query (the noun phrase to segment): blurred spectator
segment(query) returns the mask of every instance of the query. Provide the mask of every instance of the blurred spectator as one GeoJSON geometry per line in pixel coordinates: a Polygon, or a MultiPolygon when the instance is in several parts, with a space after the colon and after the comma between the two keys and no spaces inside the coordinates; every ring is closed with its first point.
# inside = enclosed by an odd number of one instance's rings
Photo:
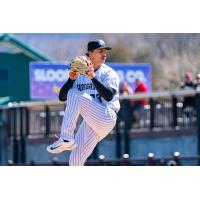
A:
{"type": "MultiPolygon", "coordinates": [[[[145,83],[143,82],[141,78],[136,78],[135,82],[136,86],[135,91],[134,89],[134,93],[147,93],[147,87],[145,83]]],[[[148,104],[147,99],[142,99],[140,100],[134,101],[134,104],[138,104],[143,106],[147,104],[147,102],[148,104]]]]}
{"type": "MultiPolygon", "coordinates": [[[[132,110],[131,105],[131,101],[127,99],[123,99],[120,103],[121,104],[121,108],[119,114],[118,112],[118,117],[119,119],[124,121],[129,124],[128,125],[127,128],[129,129],[131,128],[132,112],[129,112],[132,110]]],[[[121,85],[121,87],[119,91],[120,91],[120,94],[125,95],[133,94],[133,90],[130,85],[129,85],[127,81],[124,81],[121,85]]]]}
{"type": "MultiPolygon", "coordinates": [[[[148,103],[147,99],[138,99],[140,100],[135,100],[132,102],[133,118],[133,123],[137,122],[139,120],[137,116],[140,116],[141,112],[144,108],[144,106],[148,103]]],[[[135,95],[137,93],[147,93],[147,87],[145,83],[143,82],[141,78],[136,78],[135,82],[136,86],[135,90],[134,91],[135,95]]]]}
{"type": "Polygon", "coordinates": [[[198,74],[196,75],[195,84],[194,85],[195,89],[200,89],[200,74],[198,74]]]}
{"type": "Polygon", "coordinates": [[[127,81],[125,81],[121,84],[120,93],[121,94],[133,94],[133,90],[130,85],[129,85],[127,81]]]}
{"type": "MultiPolygon", "coordinates": [[[[187,96],[185,97],[184,98],[183,105],[182,109],[184,113],[185,113],[187,117],[190,117],[191,111],[191,109],[193,109],[195,105],[195,97],[187,96]]],[[[186,72],[188,73],[185,73],[184,78],[184,84],[180,87],[181,89],[190,90],[195,88],[195,84],[194,83],[192,74],[190,72],[186,72]]]]}
{"type": "MultiPolygon", "coordinates": [[[[125,120],[128,124],[128,129],[131,129],[132,125],[133,124],[139,121],[139,116],[141,116],[141,111],[143,111],[144,107],[148,102],[147,99],[131,100],[125,99],[121,101],[121,109],[119,115],[120,118],[125,120]]],[[[135,81],[135,84],[136,86],[134,91],[130,85],[129,85],[127,81],[124,81],[121,85],[120,94],[127,94],[125,95],[140,93],[147,93],[147,87],[141,78],[137,77],[135,81]]]]}

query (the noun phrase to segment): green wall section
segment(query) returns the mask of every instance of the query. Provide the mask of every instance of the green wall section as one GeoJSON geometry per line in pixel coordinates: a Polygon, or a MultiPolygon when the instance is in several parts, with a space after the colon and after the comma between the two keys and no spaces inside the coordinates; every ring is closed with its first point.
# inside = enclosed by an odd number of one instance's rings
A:
{"type": "Polygon", "coordinates": [[[32,48],[25,43],[21,41],[17,38],[15,37],[11,34],[5,34],[0,34],[0,45],[5,45],[18,50],[18,53],[13,53],[13,51],[0,51],[0,105],[6,104],[10,101],[26,101],[30,100],[29,87],[29,65],[30,61],[50,61],[51,59],[45,56],[36,50],[32,48]]]}
{"type": "Polygon", "coordinates": [[[4,53],[0,53],[0,71],[4,70],[8,72],[8,78],[7,80],[3,80],[3,78],[0,78],[0,97],[10,96],[13,100],[20,101],[30,100],[29,89],[29,62],[32,61],[32,60],[23,54],[17,53],[19,54],[4,53]]]}

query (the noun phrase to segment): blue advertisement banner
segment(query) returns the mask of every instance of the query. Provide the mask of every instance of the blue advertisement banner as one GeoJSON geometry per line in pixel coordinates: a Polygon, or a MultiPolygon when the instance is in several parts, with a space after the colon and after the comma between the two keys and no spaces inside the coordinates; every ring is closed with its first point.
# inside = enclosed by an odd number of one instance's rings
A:
{"type": "MultiPolygon", "coordinates": [[[[69,63],[60,63],[38,62],[31,62],[29,72],[30,70],[30,98],[33,99],[58,99],[58,94],[61,87],[66,81],[68,79],[69,75],[69,63]]],[[[121,64],[123,63],[106,63],[115,70],[118,74],[122,83],[123,81],[127,81],[134,90],[135,86],[135,79],[139,77],[139,78],[143,80],[147,86],[149,92],[150,90],[151,92],[151,65],[149,64],[137,64],[133,63],[133,64],[128,63],[121,64]]]]}
{"type": "Polygon", "coordinates": [[[146,85],[149,93],[152,89],[152,79],[151,68],[151,64],[145,63],[124,63],[106,63],[115,70],[118,74],[120,78],[121,83],[124,81],[128,82],[129,85],[134,89],[135,89],[135,80],[138,78],[143,81],[146,85]]]}

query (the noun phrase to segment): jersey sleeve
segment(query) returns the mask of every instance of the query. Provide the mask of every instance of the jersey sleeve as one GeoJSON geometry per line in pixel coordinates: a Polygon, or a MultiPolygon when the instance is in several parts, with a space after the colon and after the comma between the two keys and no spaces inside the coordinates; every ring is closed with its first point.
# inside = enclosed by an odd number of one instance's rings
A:
{"type": "Polygon", "coordinates": [[[104,77],[104,81],[103,81],[106,87],[107,86],[108,86],[116,90],[117,92],[119,89],[119,87],[120,79],[118,75],[115,71],[111,71],[111,70],[107,72],[104,77]]]}

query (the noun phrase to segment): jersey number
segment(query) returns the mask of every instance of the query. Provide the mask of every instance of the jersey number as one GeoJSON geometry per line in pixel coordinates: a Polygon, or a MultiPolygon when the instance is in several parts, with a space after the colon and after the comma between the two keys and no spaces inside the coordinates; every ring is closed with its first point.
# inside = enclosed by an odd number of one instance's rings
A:
{"type": "Polygon", "coordinates": [[[95,99],[98,99],[100,103],[101,101],[102,103],[102,100],[100,94],[91,94],[89,95],[95,99]]]}

